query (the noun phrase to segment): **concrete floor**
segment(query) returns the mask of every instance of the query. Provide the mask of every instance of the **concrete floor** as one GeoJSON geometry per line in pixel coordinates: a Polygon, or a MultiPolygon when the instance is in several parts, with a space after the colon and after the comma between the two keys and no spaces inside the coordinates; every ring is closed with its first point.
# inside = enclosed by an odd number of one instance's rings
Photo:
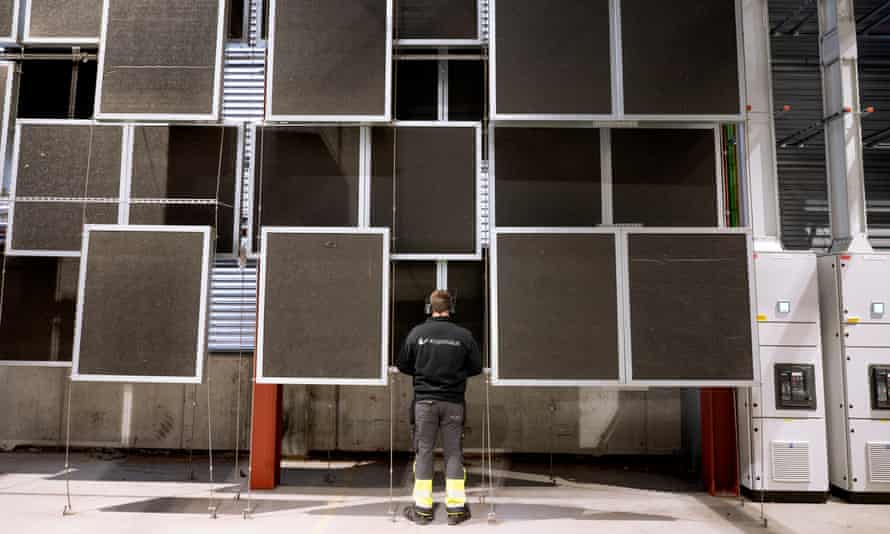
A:
{"type": "MultiPolygon", "coordinates": [[[[390,501],[388,462],[378,457],[326,461],[287,462],[282,474],[285,485],[274,491],[253,492],[250,499],[256,510],[251,519],[241,518],[248,501],[244,492],[236,499],[246,480],[236,472],[232,455],[215,457],[213,490],[219,516],[211,520],[207,511],[211,489],[206,458],[178,456],[85,452],[73,454],[70,487],[74,515],[62,517],[65,498],[64,455],[57,452],[0,452],[0,531],[32,534],[51,532],[118,533],[225,532],[297,532],[313,534],[354,532],[433,531],[447,528],[441,510],[433,526],[419,527],[388,515],[391,501],[400,508],[411,499],[409,459],[401,458],[395,462],[393,497],[390,501]]],[[[698,533],[790,533],[817,534],[849,531],[861,534],[890,532],[890,506],[852,505],[835,501],[820,505],[765,504],[768,525],[765,529],[760,518],[760,505],[735,499],[715,498],[697,490],[697,484],[661,464],[655,467],[560,461],[552,469],[547,462],[500,458],[494,463],[494,497],[481,502],[484,493],[480,459],[471,459],[469,485],[474,519],[461,527],[473,531],[521,532],[698,533]],[[486,521],[493,502],[496,522],[486,521]]]]}

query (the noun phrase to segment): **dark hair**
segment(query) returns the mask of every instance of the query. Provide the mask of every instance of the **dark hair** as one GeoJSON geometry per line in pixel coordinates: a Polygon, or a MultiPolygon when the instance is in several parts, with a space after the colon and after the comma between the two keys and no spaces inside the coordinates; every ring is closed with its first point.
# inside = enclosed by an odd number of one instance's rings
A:
{"type": "Polygon", "coordinates": [[[436,290],[430,294],[430,305],[432,313],[443,313],[450,312],[452,305],[452,301],[451,296],[448,291],[442,290],[436,290]]]}

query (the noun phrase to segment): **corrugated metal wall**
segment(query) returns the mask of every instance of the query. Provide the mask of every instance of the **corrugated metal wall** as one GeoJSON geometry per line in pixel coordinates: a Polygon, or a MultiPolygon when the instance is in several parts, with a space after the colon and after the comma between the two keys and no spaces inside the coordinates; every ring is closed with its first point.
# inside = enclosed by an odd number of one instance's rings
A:
{"type": "Polygon", "coordinates": [[[863,117],[863,163],[865,175],[869,230],[873,247],[890,248],[890,18],[890,5],[884,0],[857,0],[855,5],[857,19],[859,62],[859,82],[862,108],[874,107],[875,112],[863,117]]]}
{"type": "Polygon", "coordinates": [[[819,63],[818,24],[815,1],[809,6],[800,0],[769,0],[774,108],[777,146],[777,160],[783,246],[789,249],[825,248],[830,245],[826,166],[823,129],[821,73],[819,63]],[[790,106],[790,111],[782,112],[784,106],[790,106]]]}

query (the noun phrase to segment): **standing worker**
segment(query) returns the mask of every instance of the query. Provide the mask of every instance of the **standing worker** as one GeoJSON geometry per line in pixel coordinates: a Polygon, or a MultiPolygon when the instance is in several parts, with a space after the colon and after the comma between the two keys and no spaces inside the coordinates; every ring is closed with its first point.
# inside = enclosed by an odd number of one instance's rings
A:
{"type": "Polygon", "coordinates": [[[465,412],[466,379],[482,373],[482,359],[478,345],[469,331],[451,322],[452,298],[448,291],[436,290],[430,296],[431,318],[412,329],[399,353],[397,367],[401,372],[414,377],[415,465],[414,505],[404,508],[405,517],[418,524],[427,524],[433,521],[433,501],[432,486],[434,471],[434,452],[437,436],[441,430],[445,461],[446,487],[446,507],[449,525],[456,525],[470,519],[470,510],[466,503],[465,483],[466,475],[464,468],[462,443],[465,412]]]}

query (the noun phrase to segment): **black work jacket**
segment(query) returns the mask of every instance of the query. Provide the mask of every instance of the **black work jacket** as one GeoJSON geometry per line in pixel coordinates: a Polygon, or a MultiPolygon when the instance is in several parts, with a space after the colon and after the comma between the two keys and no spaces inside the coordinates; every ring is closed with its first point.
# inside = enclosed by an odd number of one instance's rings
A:
{"type": "Polygon", "coordinates": [[[478,345],[468,330],[455,324],[447,317],[434,317],[415,327],[408,335],[397,358],[397,367],[401,372],[414,377],[415,400],[438,400],[463,404],[467,379],[482,372],[482,358],[478,345]]]}

